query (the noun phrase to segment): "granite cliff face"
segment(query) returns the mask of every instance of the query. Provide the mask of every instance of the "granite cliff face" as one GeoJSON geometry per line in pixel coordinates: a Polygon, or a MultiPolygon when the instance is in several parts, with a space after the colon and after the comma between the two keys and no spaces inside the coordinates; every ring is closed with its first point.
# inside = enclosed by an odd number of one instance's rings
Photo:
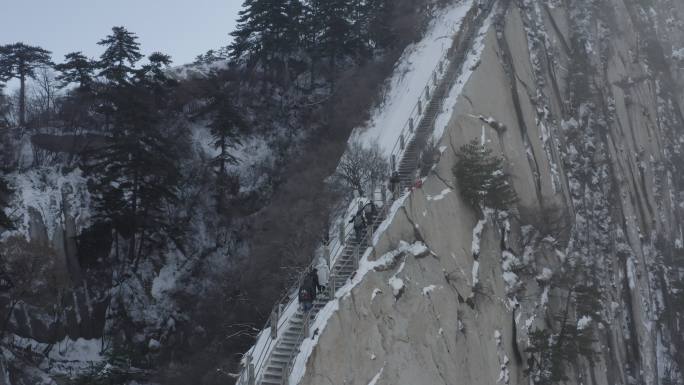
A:
{"type": "Polygon", "coordinates": [[[398,248],[399,242],[423,241],[433,254],[423,258],[401,253],[392,268],[371,272],[339,302],[339,308],[317,332],[318,341],[307,361],[301,384],[519,384],[552,382],[553,359],[560,359],[568,384],[682,384],[684,364],[681,294],[676,288],[683,274],[678,261],[682,253],[682,163],[684,84],[684,2],[665,0],[621,0],[513,1],[499,0],[481,30],[482,52],[455,105],[443,106],[450,122],[436,145],[442,153],[421,187],[412,191],[374,247],[370,260],[398,248]],[[452,171],[460,145],[481,138],[506,161],[506,169],[521,201],[505,215],[485,211],[484,219],[462,200],[452,171]],[[566,357],[558,353],[571,344],[575,350],[566,357]],[[404,284],[399,292],[393,283],[398,277],[404,284]],[[592,337],[582,342],[578,335],[592,337]]]}

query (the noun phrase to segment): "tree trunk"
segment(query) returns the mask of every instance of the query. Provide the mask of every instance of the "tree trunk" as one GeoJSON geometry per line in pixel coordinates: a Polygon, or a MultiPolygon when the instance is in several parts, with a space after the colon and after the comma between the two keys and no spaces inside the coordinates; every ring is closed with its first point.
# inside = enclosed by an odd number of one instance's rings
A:
{"type": "Polygon", "coordinates": [[[13,311],[16,306],[19,302],[19,300],[17,299],[11,299],[10,302],[9,310],[4,320],[1,328],[0,329],[0,339],[3,339],[6,331],[8,327],[10,321],[13,314],[13,311]]]}
{"type": "Polygon", "coordinates": [[[25,82],[25,75],[21,73],[20,78],[20,84],[19,107],[19,124],[22,129],[25,125],[25,95],[26,91],[25,82]]]}
{"type": "Polygon", "coordinates": [[[139,173],[137,167],[134,171],[132,192],[131,197],[131,212],[132,214],[130,219],[131,233],[131,238],[129,242],[128,258],[130,262],[134,262],[136,254],[136,237],[138,222],[138,204],[139,182],[139,173]]]}

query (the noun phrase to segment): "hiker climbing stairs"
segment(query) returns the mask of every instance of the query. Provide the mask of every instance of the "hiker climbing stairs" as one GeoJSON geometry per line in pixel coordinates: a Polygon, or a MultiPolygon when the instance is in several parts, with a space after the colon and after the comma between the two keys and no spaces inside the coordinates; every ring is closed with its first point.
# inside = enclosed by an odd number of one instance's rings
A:
{"type": "Polygon", "coordinates": [[[312,333],[310,326],[319,312],[329,300],[333,298],[335,292],[347,283],[353,276],[358,267],[359,260],[362,254],[371,244],[373,235],[386,216],[387,208],[383,207],[367,226],[361,238],[352,232],[346,237],[343,250],[334,262],[331,271],[328,292],[318,295],[315,300],[312,309],[306,314],[300,307],[290,319],[280,338],[267,361],[265,369],[259,385],[285,385],[294,359],[299,351],[302,341],[312,333]]]}
{"type": "MultiPolygon", "coordinates": [[[[330,299],[334,299],[335,293],[354,277],[364,253],[372,244],[373,236],[388,214],[391,203],[383,196],[381,209],[367,225],[362,234],[357,234],[353,231],[347,231],[343,225],[340,231],[338,248],[332,255],[326,245],[330,268],[330,277],[327,290],[316,297],[310,310],[306,312],[299,308],[288,316],[283,317],[280,308],[273,311],[270,323],[271,335],[266,347],[261,349],[261,354],[256,363],[251,362],[252,357],[248,355],[245,367],[238,380],[238,385],[287,385],[294,361],[304,340],[318,331],[309,330],[317,315],[330,299]],[[281,318],[285,321],[280,325],[281,318]]],[[[473,44],[477,32],[482,26],[497,0],[476,0],[478,5],[474,6],[465,17],[453,46],[447,55],[448,65],[443,76],[439,80],[437,75],[443,73],[442,62],[431,78],[432,88],[429,83],[417,105],[419,121],[415,128],[411,117],[400,135],[399,141],[392,151],[391,160],[392,171],[397,171],[399,178],[399,186],[403,190],[411,187],[418,179],[418,174],[422,153],[434,129],[436,119],[442,110],[445,99],[460,75],[465,64],[468,51],[473,44]]],[[[288,306],[295,306],[298,302],[287,297],[288,306]]]]}

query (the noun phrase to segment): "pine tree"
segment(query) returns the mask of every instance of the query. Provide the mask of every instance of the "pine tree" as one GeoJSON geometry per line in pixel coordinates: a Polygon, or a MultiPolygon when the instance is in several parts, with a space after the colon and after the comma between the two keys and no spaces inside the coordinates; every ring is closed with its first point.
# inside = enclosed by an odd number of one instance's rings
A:
{"type": "Polygon", "coordinates": [[[230,150],[234,149],[236,145],[240,144],[240,137],[246,125],[242,116],[229,98],[225,96],[216,101],[217,112],[209,126],[213,140],[213,145],[219,152],[214,161],[217,171],[217,207],[219,212],[223,212],[225,207],[224,203],[226,192],[236,193],[239,189],[239,182],[232,178],[227,173],[227,165],[232,164],[237,164],[238,160],[230,150]]]}
{"type": "Polygon", "coordinates": [[[78,88],[81,90],[85,90],[89,89],[93,81],[93,77],[95,69],[95,63],[80,52],[73,52],[65,55],[65,62],[55,66],[55,69],[60,72],[56,79],[61,82],[61,89],[69,85],[69,84],[78,83],[78,88]]]}
{"type": "Polygon", "coordinates": [[[339,60],[347,56],[353,56],[357,53],[363,45],[361,41],[361,33],[358,28],[355,28],[353,16],[361,17],[359,13],[355,11],[354,3],[347,0],[310,0],[311,14],[311,20],[320,28],[317,33],[316,49],[320,51],[323,56],[329,60],[331,67],[335,67],[339,60]]]}
{"type": "Polygon", "coordinates": [[[214,116],[209,126],[213,141],[213,145],[219,152],[215,159],[215,163],[218,169],[217,173],[221,176],[226,176],[226,166],[232,164],[237,164],[239,160],[229,151],[239,145],[242,132],[246,126],[244,119],[233,103],[230,97],[226,95],[219,95],[212,105],[215,110],[214,116]]]}
{"type": "Polygon", "coordinates": [[[460,189],[461,194],[465,200],[475,208],[489,207],[498,210],[505,210],[517,202],[517,196],[513,188],[508,182],[508,176],[503,172],[504,158],[492,156],[492,150],[474,140],[462,146],[457,154],[457,163],[453,170],[460,189]]]}
{"type": "Polygon", "coordinates": [[[576,363],[580,356],[590,360],[596,359],[598,355],[593,348],[595,341],[592,324],[602,321],[600,312],[602,308],[600,300],[601,296],[599,291],[594,269],[585,262],[568,257],[563,264],[564,274],[554,281],[553,285],[566,295],[561,295],[560,308],[554,316],[557,332],[550,328],[530,332],[530,345],[525,351],[529,353],[528,366],[525,373],[531,376],[534,384],[541,385],[556,384],[567,380],[566,371],[569,364],[576,363]],[[580,326],[578,321],[586,316],[590,317],[590,322],[580,326]]]}
{"type": "Polygon", "coordinates": [[[0,83],[0,128],[6,128],[10,127],[10,119],[9,117],[11,109],[11,106],[4,92],[5,85],[2,83],[0,83]]]}
{"type": "Polygon", "coordinates": [[[148,56],[149,63],[143,66],[142,67],[138,74],[141,80],[145,80],[150,81],[159,85],[168,85],[172,81],[166,74],[164,70],[172,63],[171,56],[159,52],[154,52],[148,56]]]}
{"type": "Polygon", "coordinates": [[[557,344],[557,336],[553,335],[549,329],[537,329],[529,333],[529,346],[524,350],[529,354],[528,363],[525,374],[531,377],[534,385],[550,385],[559,383],[567,379],[563,369],[562,355],[557,344]]]}
{"type": "Polygon", "coordinates": [[[210,96],[208,104],[197,113],[196,117],[204,117],[208,118],[213,147],[218,151],[218,155],[211,161],[215,170],[217,183],[217,208],[220,213],[224,207],[223,203],[226,192],[236,192],[240,184],[228,175],[228,166],[236,164],[240,161],[231,151],[241,144],[241,138],[247,127],[247,122],[235,103],[235,98],[232,92],[223,85],[221,79],[216,75],[207,81],[208,88],[207,92],[210,96]]]}
{"type": "Polygon", "coordinates": [[[149,249],[151,242],[160,231],[168,225],[163,210],[165,203],[176,201],[179,171],[175,146],[172,140],[164,129],[165,120],[162,112],[167,98],[160,94],[159,87],[144,81],[134,79],[130,83],[120,84],[110,90],[108,95],[109,101],[113,106],[113,135],[110,140],[110,144],[92,154],[86,167],[89,173],[96,175],[96,199],[97,217],[112,224],[123,237],[129,241],[128,257],[136,263],[149,249]]]}
{"type": "Polygon", "coordinates": [[[224,60],[228,60],[230,57],[230,47],[223,47],[217,50],[210,49],[206,53],[198,55],[195,59],[194,64],[211,64],[218,61],[224,60]]]}
{"type": "Polygon", "coordinates": [[[238,23],[235,31],[231,34],[234,38],[234,42],[230,46],[231,58],[236,61],[243,60],[254,63],[261,63],[266,67],[272,69],[276,66],[286,65],[291,55],[301,47],[302,32],[301,21],[304,8],[300,0],[244,0],[243,9],[239,12],[238,23]]]}
{"type": "Polygon", "coordinates": [[[393,7],[394,3],[393,0],[367,0],[365,8],[365,17],[366,23],[363,30],[367,35],[366,41],[373,45],[373,48],[387,48],[394,44],[395,37],[393,33],[391,25],[393,7]]]}
{"type": "Polygon", "coordinates": [[[52,65],[50,58],[51,52],[36,46],[30,46],[20,42],[12,44],[0,46],[0,81],[6,81],[14,78],[19,79],[20,83],[19,102],[19,122],[20,126],[24,126],[26,122],[26,80],[29,78],[36,79],[36,70],[40,67],[48,67],[52,65]]]}
{"type": "Polygon", "coordinates": [[[128,81],[129,75],[134,73],[134,66],[143,56],[140,52],[140,45],[137,41],[137,35],[127,30],[123,27],[112,27],[112,34],[101,40],[98,44],[106,47],[105,51],[101,56],[99,66],[101,69],[100,75],[113,82],[122,83],[128,81]]]}
{"type": "Polygon", "coordinates": [[[11,192],[11,191],[5,179],[0,174],[0,229],[9,229],[13,228],[13,224],[9,217],[5,213],[5,209],[8,205],[8,201],[7,199],[11,192]]]}

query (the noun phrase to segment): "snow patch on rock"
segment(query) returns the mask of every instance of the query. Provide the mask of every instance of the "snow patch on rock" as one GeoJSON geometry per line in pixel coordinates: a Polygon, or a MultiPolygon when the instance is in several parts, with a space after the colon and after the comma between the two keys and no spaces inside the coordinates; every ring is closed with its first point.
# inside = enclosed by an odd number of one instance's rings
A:
{"type": "MultiPolygon", "coordinates": [[[[321,310],[316,317],[310,329],[316,331],[312,337],[304,340],[301,345],[298,353],[293,362],[292,370],[289,379],[289,383],[294,384],[298,384],[306,373],[306,364],[313,351],[329,320],[339,309],[339,305],[340,301],[347,297],[356,286],[362,282],[367,274],[372,271],[385,269],[395,263],[398,257],[407,253],[416,256],[428,249],[421,241],[411,244],[401,240],[398,248],[386,253],[375,260],[369,260],[372,253],[372,249],[368,248],[360,261],[356,275],[351,279],[335,293],[335,298],[327,303],[321,310]]],[[[406,264],[403,261],[393,278],[403,270],[406,264]]],[[[259,351],[253,348],[249,351],[253,353],[259,351]]],[[[262,331],[262,334],[267,336],[268,332],[262,331]]]]}
{"type": "Polygon", "coordinates": [[[422,295],[427,296],[429,296],[431,292],[435,290],[438,287],[435,285],[431,285],[424,287],[422,290],[422,295]]]}
{"type": "Polygon", "coordinates": [[[431,195],[427,195],[427,197],[426,197],[428,201],[438,201],[443,199],[447,196],[446,195],[453,191],[452,189],[448,188],[447,188],[443,190],[438,194],[433,196],[431,195]]]}
{"type": "Polygon", "coordinates": [[[380,370],[371,380],[368,384],[369,385],[376,385],[382,374],[384,370],[384,365],[380,370]]]}
{"type": "Polygon", "coordinates": [[[585,315],[580,318],[577,323],[577,329],[579,330],[583,330],[587,328],[591,323],[592,322],[592,318],[588,316],[585,315]]]}
{"type": "Polygon", "coordinates": [[[480,249],[481,237],[484,226],[487,222],[487,216],[485,215],[484,219],[480,219],[474,228],[473,227],[472,236],[471,251],[474,258],[478,258],[480,253],[480,249]]]}

